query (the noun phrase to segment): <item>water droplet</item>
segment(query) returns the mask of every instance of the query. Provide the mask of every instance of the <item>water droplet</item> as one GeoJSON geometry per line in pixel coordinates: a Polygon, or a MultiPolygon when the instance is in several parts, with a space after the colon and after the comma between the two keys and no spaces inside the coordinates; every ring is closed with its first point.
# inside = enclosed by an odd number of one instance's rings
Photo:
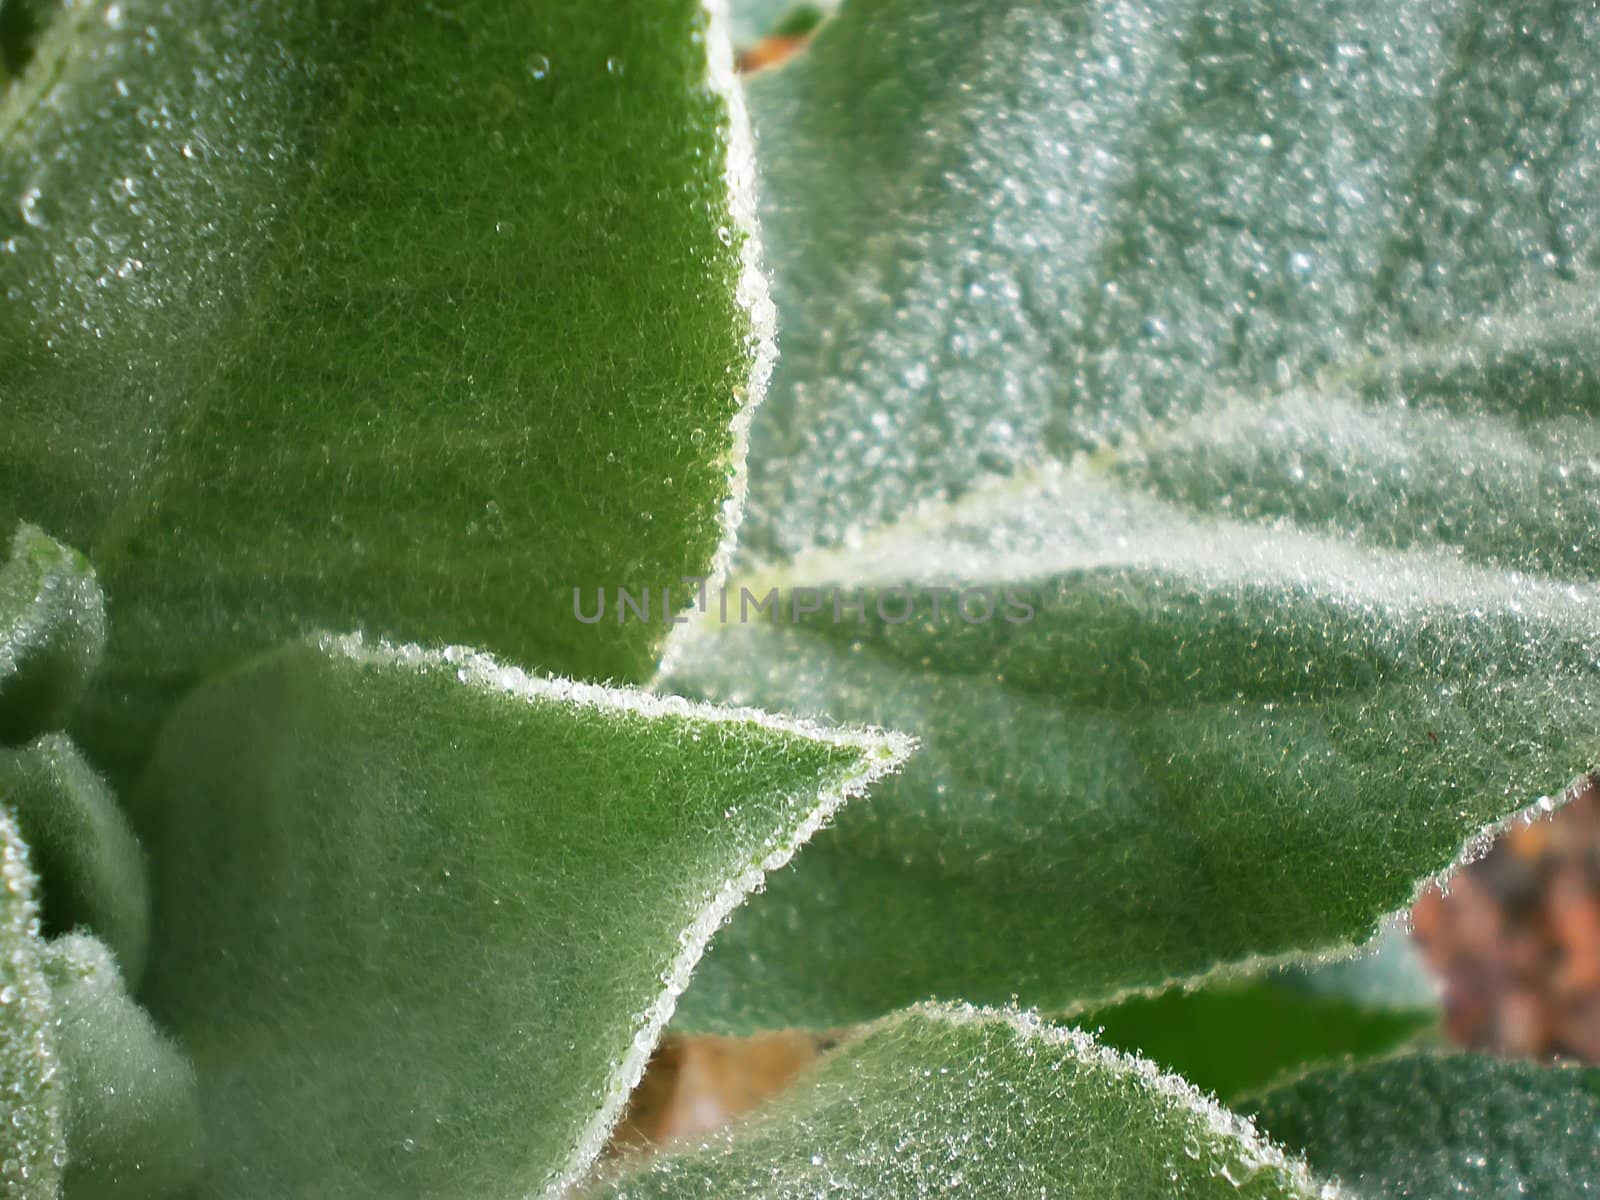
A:
{"type": "Polygon", "coordinates": [[[625,71],[625,66],[620,58],[615,56],[611,56],[606,59],[606,69],[608,73],[614,76],[621,76],[625,71]]]}
{"type": "Polygon", "coordinates": [[[39,209],[39,202],[41,198],[41,190],[36,187],[30,187],[23,192],[19,200],[19,211],[25,223],[36,228],[45,228],[47,223],[39,209]]]}
{"type": "Polygon", "coordinates": [[[550,69],[550,61],[547,56],[540,54],[531,57],[527,63],[527,69],[529,76],[538,82],[548,77],[550,69]]]}

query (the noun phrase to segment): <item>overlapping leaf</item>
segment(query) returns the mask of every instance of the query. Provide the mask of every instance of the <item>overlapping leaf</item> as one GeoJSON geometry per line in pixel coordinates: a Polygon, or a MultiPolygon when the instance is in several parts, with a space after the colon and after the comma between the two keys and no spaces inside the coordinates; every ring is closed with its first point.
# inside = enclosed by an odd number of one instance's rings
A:
{"type": "Polygon", "coordinates": [[[1600,1074],[1593,1069],[1506,1062],[1473,1055],[1411,1055],[1351,1068],[1329,1068],[1265,1094],[1250,1105],[1267,1133],[1302,1152],[1317,1171],[1340,1180],[1356,1195],[1374,1200],[1396,1197],[1579,1196],[1600,1188],[1600,1074]]]}
{"type": "Polygon", "coordinates": [[[480,657],[333,642],[293,648],[201,687],[169,722],[140,790],[137,819],[156,866],[156,940],[144,992],[156,1017],[176,1032],[197,1066],[208,1150],[203,1195],[260,1197],[522,1197],[571,1182],[595,1156],[713,929],[771,868],[782,863],[843,798],[893,766],[907,748],[898,738],[829,732],[598,687],[534,679],[480,657]]]}
{"type": "Polygon", "coordinates": [[[64,1086],[63,1124],[67,1149],[62,1194],[70,1200],[164,1200],[184,1194],[198,1173],[201,1152],[194,1072],[190,1064],[124,991],[118,968],[105,946],[92,937],[73,933],[48,944],[43,967],[51,990],[52,1013],[64,1086]]]}
{"type": "Polygon", "coordinates": [[[758,369],[767,311],[747,240],[730,62],[697,0],[642,6],[452,0],[427,4],[98,0],[62,6],[0,104],[0,527],[33,520],[90,554],[114,600],[115,641],[89,730],[98,756],[135,763],[168,697],[201,676],[298,631],[330,624],[431,640],[471,641],[528,662],[595,677],[641,677],[651,671],[664,623],[582,625],[572,619],[573,587],[663,588],[708,571],[732,521],[741,453],[735,427],[758,369]]]}
{"type": "Polygon", "coordinates": [[[0,804],[0,1000],[0,1121],[0,1182],[6,1194],[21,1200],[54,1200],[59,1194],[66,1153],[61,1097],[63,1093],[49,985],[43,970],[43,950],[38,935],[37,880],[27,862],[25,847],[6,808],[0,804]]]}
{"type": "MultiPolygon", "coordinates": [[[[113,1196],[164,1200],[189,1184],[197,1166],[192,1076],[186,1063],[124,991],[123,971],[137,979],[148,943],[148,894],[141,851],[115,798],[66,737],[54,732],[18,749],[0,745],[0,1096],[0,1191],[19,1200],[113,1196]],[[46,942],[46,932],[86,929],[108,940],[110,948],[83,932],[46,942]]],[[[82,556],[24,524],[14,540],[12,558],[0,571],[0,736],[26,734],[63,718],[86,683],[105,639],[104,605],[94,574],[82,556]]]]}
{"type": "Polygon", "coordinates": [[[30,864],[46,881],[42,915],[46,930],[56,934],[82,928],[102,939],[115,955],[122,976],[136,983],[142,974],[149,941],[149,899],[145,860],[127,819],[109,788],[65,737],[53,733],[18,751],[0,748],[0,802],[10,810],[29,849],[30,864]]]}
{"type": "Polygon", "coordinates": [[[1304,4],[1259,0],[1133,5],[847,3],[799,60],[753,84],[785,354],[753,438],[750,538],[736,587],[780,589],[778,621],[712,613],[677,646],[664,686],[775,708],[886,724],[921,734],[926,749],[872,805],[856,807],[719,940],[686,1004],[688,1027],[829,1026],[932,996],[1074,1008],[1226,964],[1363,939],[1481,827],[1560,789],[1593,763],[1600,720],[1600,582],[1589,550],[1600,532],[1596,256],[1600,231],[1600,24],[1584,4],[1304,4]]]}
{"type": "Polygon", "coordinates": [[[11,540],[9,559],[0,567],[0,743],[24,740],[62,721],[83,691],[103,649],[106,637],[104,600],[93,571],[83,556],[31,526],[21,525],[11,540]]]}
{"type": "Polygon", "coordinates": [[[1049,1197],[1113,1200],[1141,1197],[1334,1197],[1337,1192],[1313,1180],[1303,1165],[1256,1135],[1255,1130],[1174,1076],[1163,1075],[1148,1062],[1107,1050],[1079,1031],[1048,1026],[1029,1014],[927,1005],[893,1016],[853,1036],[770,1107],[744,1125],[687,1151],[666,1154],[608,1185],[602,1194],[614,1200],[674,1197],[779,1200],[821,1196],[865,1200],[886,1196],[1049,1197]]]}

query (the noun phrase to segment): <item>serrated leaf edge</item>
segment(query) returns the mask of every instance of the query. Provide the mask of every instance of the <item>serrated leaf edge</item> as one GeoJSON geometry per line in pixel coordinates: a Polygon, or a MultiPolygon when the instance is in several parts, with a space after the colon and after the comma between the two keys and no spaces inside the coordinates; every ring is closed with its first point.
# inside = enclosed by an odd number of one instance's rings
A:
{"type": "Polygon", "coordinates": [[[1111,1048],[1080,1028],[1050,1023],[1035,1010],[985,1007],[962,1003],[925,1002],[885,1019],[885,1023],[898,1022],[915,1015],[957,1026],[1001,1023],[1009,1026],[1021,1042],[1038,1042],[1067,1053],[1070,1058],[1092,1069],[1103,1070],[1117,1076],[1133,1078],[1165,1100],[1200,1117],[1209,1131],[1221,1140],[1237,1144],[1256,1169],[1274,1169],[1286,1175],[1297,1194],[1311,1200],[1357,1200],[1335,1183],[1318,1181],[1304,1162],[1263,1136],[1249,1118],[1221,1105],[1217,1100],[1178,1075],[1167,1072],[1148,1059],[1111,1048]]]}
{"type": "Polygon", "coordinates": [[[736,67],[728,0],[701,0],[706,23],[707,86],[723,103],[728,119],[722,131],[724,152],[723,173],[730,217],[740,240],[740,274],[735,291],[736,302],[747,318],[754,345],[748,382],[735,392],[742,403],[728,426],[734,440],[725,461],[729,476],[729,492],[720,511],[721,538],[711,564],[708,587],[719,588],[728,577],[734,558],[748,490],[748,454],[751,425],[757,408],[765,396],[777,358],[776,313],[764,264],[757,203],[758,171],[754,132],[736,67]]]}
{"type": "Polygon", "coordinates": [[[1249,979],[1283,968],[1313,969],[1347,961],[1369,951],[1386,932],[1397,929],[1409,935],[1411,909],[1431,886],[1447,891],[1451,880],[1462,870],[1483,858],[1507,831],[1534,823],[1561,809],[1594,780],[1597,772],[1580,773],[1558,796],[1547,794],[1466,836],[1454,858],[1440,870],[1419,878],[1406,905],[1380,918],[1371,933],[1363,939],[1218,963],[1197,974],[1171,978],[1158,984],[1122,989],[1106,997],[1080,1002],[1058,1012],[1062,1020],[1131,1000],[1154,998],[1176,989],[1186,994],[1233,981],[1249,979]]]}

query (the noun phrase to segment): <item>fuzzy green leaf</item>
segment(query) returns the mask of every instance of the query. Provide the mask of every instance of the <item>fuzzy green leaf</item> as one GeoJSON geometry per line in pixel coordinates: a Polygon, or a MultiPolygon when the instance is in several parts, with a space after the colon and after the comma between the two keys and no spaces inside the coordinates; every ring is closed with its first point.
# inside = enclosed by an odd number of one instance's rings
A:
{"type": "Polygon", "coordinates": [[[66,1154],[62,1115],[62,1084],[49,985],[43,971],[43,948],[38,935],[35,876],[28,864],[27,854],[8,809],[0,804],[0,1190],[14,1200],[57,1200],[66,1154]]]}
{"type": "Polygon", "coordinates": [[[0,567],[0,743],[22,741],[62,721],[82,692],[100,656],[106,637],[104,601],[94,574],[84,558],[31,526],[21,525],[12,540],[9,560],[0,567]]]}
{"type": "Polygon", "coordinates": [[[455,0],[397,5],[370,0],[123,0],[65,6],[0,110],[0,527],[23,516],[83,548],[97,564],[113,604],[114,639],[88,731],[96,758],[136,762],[166,701],[198,678],[297,632],[332,625],[431,641],[469,641],[520,660],[586,677],[642,678],[652,670],[665,623],[582,625],[571,616],[574,586],[664,587],[708,572],[725,537],[742,465],[735,429],[761,355],[765,287],[751,269],[727,41],[711,38],[700,0],[621,5],[455,0]]]}
{"type": "Polygon", "coordinates": [[[155,871],[155,944],[144,992],[156,1017],[176,1032],[197,1067],[209,1150],[203,1196],[521,1198],[572,1181],[596,1155],[706,941],[724,916],[850,792],[892,767],[906,747],[890,736],[835,734],[623,691],[532,678],[469,652],[426,653],[335,641],[288,650],[204,686],[182,704],[162,736],[134,807],[155,871]]]}
{"type": "Polygon", "coordinates": [[[1569,1197],[1600,1189],[1600,1070],[1550,1067],[1465,1055],[1415,1055],[1355,1067],[1326,1069],[1266,1094],[1251,1105],[1266,1132],[1302,1152],[1316,1170],[1339,1179],[1358,1196],[1376,1200],[1406,1197],[1569,1197]]]}
{"type": "Polygon", "coordinates": [[[1177,1078],[1098,1045],[1081,1031],[1047,1026],[1028,1014],[927,1005],[890,1017],[854,1036],[772,1104],[744,1124],[692,1150],[665,1154],[605,1188],[610,1200],[717,1197],[721,1200],[784,1200],[823,1196],[843,1200],[879,1200],[890,1196],[1057,1197],[1067,1200],[1128,1200],[1151,1197],[1317,1197],[1329,1194],[1298,1164],[1258,1137],[1252,1128],[1177,1078]]]}
{"type": "Polygon", "coordinates": [[[786,352],[752,436],[751,503],[740,587],[784,586],[782,629],[711,618],[684,636],[664,686],[767,708],[887,724],[921,736],[925,750],[873,804],[853,810],[720,939],[688,999],[685,1027],[726,1029],[855,1021],[930,995],[1075,1009],[1230,963],[1363,940],[1481,827],[1562,789],[1600,753],[1600,573],[1589,550],[1600,536],[1600,429],[1591,418],[1600,381],[1600,193],[1585,182],[1600,165],[1600,20],[1590,6],[1199,0],[1131,10],[1117,4],[848,2],[795,63],[752,83],[786,352]],[[910,617],[892,588],[922,590],[910,617]]]}
{"type": "Polygon", "coordinates": [[[793,623],[706,624],[678,646],[672,683],[688,691],[814,715],[842,714],[916,732],[927,744],[905,773],[829,833],[719,940],[688,1000],[687,1021],[727,1029],[763,1023],[828,1027],[928,995],[999,1002],[1014,992],[1059,1010],[1204,973],[1216,965],[1360,940],[1411,899],[1418,880],[1446,869],[1481,827],[1562,786],[1591,759],[1600,722],[1600,588],[1503,574],[1420,552],[1360,552],[1325,536],[1189,517],[1159,501],[1136,498],[1082,468],[1045,472],[1024,486],[995,489],[849,551],[812,554],[750,589],[860,591],[867,619],[836,621],[828,606],[793,623]],[[956,590],[981,582],[995,619],[969,624],[956,590]],[[1012,625],[1004,615],[1006,593],[1029,597],[1033,619],[1012,625]],[[926,597],[909,621],[894,588],[926,597]],[[816,938],[808,930],[849,927],[850,938],[816,938]]]}
{"type": "Polygon", "coordinates": [[[32,866],[43,877],[42,916],[47,932],[64,932],[81,927],[101,938],[115,954],[122,976],[136,984],[142,975],[149,941],[149,891],[141,849],[115,796],[66,737],[53,733],[20,750],[0,750],[0,803],[11,809],[29,849],[32,866]]]}
{"type": "Polygon", "coordinates": [[[199,1123],[193,1069],[144,1011],[125,995],[120,974],[106,947],[92,937],[74,934],[50,942],[43,967],[51,988],[61,1069],[65,1079],[65,1132],[68,1151],[62,1193],[66,1200],[166,1200],[194,1180],[200,1164],[199,1123]]]}

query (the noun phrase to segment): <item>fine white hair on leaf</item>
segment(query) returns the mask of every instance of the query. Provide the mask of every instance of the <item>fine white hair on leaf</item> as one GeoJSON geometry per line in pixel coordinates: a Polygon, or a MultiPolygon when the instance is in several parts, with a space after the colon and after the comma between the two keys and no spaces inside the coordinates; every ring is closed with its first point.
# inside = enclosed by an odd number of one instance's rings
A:
{"type": "Polygon", "coordinates": [[[1139,1086],[1174,1107],[1199,1117],[1214,1136],[1234,1147],[1256,1168],[1280,1171],[1297,1193],[1309,1200],[1356,1200],[1338,1186],[1315,1179],[1304,1163],[1261,1135],[1250,1119],[1228,1109],[1180,1076],[1164,1071],[1150,1060],[1107,1047],[1083,1029],[1047,1022],[1035,1011],[1010,1006],[998,1008],[959,1003],[927,1002],[886,1020],[893,1021],[912,1015],[956,1025],[1002,1023],[1012,1029],[1020,1040],[1038,1042],[1063,1051],[1086,1068],[1137,1081],[1139,1086]]]}
{"type": "Polygon", "coordinates": [[[577,1139],[566,1164],[546,1189],[546,1197],[559,1197],[585,1178],[620,1116],[711,937],[769,873],[783,866],[846,802],[901,765],[915,748],[915,739],[886,730],[838,728],[749,708],[719,706],[635,690],[534,675],[499,663],[489,655],[463,647],[434,649],[367,640],[358,634],[323,634],[311,640],[320,651],[358,663],[420,671],[452,671],[463,686],[519,697],[527,702],[573,705],[658,719],[671,718],[723,724],[754,724],[772,731],[858,751],[857,765],[834,786],[822,790],[791,832],[760,860],[727,881],[695,915],[678,937],[679,949],[662,978],[663,988],[649,1005],[629,1047],[608,1078],[602,1102],[577,1139]]]}
{"type": "MultiPolygon", "coordinates": [[[[748,490],[747,461],[751,426],[756,410],[766,394],[777,358],[776,312],[763,259],[757,203],[758,174],[754,133],[735,61],[726,0],[704,0],[707,83],[727,115],[721,131],[724,157],[723,172],[729,213],[739,245],[740,271],[734,298],[749,324],[749,376],[735,394],[740,404],[729,426],[733,441],[726,462],[730,489],[720,512],[721,538],[705,585],[720,588],[731,570],[748,490]]],[[[671,659],[676,639],[670,637],[663,649],[663,667],[671,659]]]]}

